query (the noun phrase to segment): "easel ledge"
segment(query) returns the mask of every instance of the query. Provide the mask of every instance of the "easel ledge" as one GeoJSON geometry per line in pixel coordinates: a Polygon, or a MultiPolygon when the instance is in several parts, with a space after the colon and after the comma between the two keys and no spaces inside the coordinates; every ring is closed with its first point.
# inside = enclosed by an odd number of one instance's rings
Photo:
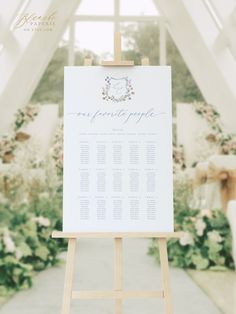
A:
{"type": "Polygon", "coordinates": [[[54,238],[69,238],[67,239],[74,238],[114,238],[112,239],[119,238],[170,238],[180,238],[182,234],[182,232],[120,232],[116,233],[112,232],[71,232],[53,231],[52,236],[54,238]]]}

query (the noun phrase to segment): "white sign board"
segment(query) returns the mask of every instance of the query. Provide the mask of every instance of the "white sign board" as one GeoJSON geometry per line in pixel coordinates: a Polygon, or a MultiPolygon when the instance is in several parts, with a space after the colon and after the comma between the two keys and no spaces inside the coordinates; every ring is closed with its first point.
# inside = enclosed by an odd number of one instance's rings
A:
{"type": "Polygon", "coordinates": [[[171,102],[171,74],[170,67],[162,66],[128,67],[89,67],[65,67],[64,124],[64,175],[63,232],[173,232],[172,170],[172,125],[171,102]]]}

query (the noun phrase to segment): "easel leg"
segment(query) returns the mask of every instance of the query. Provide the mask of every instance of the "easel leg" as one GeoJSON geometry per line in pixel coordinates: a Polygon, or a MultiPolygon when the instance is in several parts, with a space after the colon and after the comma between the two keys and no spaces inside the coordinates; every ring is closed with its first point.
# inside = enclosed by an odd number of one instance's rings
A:
{"type": "Polygon", "coordinates": [[[165,238],[160,238],[159,241],[159,246],[160,260],[162,275],[162,280],[164,292],[165,309],[165,313],[168,314],[173,314],[173,309],[172,302],[170,285],[169,272],[168,258],[167,249],[167,239],[165,238]]]}
{"type": "Polygon", "coordinates": [[[76,246],[76,238],[70,238],[68,241],[68,248],[66,264],[65,280],[64,287],[63,305],[62,308],[62,314],[69,314],[70,312],[70,307],[72,295],[72,284],[73,278],[74,262],[76,246]]]}
{"type": "MultiPolygon", "coordinates": [[[[115,291],[121,291],[122,289],[122,238],[115,238],[115,291]]],[[[122,312],[122,299],[116,299],[115,302],[115,314],[121,314],[122,312]]]]}

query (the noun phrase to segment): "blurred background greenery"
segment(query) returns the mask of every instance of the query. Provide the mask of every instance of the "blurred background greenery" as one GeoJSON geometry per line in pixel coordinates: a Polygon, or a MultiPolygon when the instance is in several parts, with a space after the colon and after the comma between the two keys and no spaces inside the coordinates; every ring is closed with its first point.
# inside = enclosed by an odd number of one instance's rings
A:
{"type": "MultiPolygon", "coordinates": [[[[151,65],[159,65],[159,45],[160,47],[159,38],[159,25],[156,23],[140,23],[138,24],[131,24],[124,28],[122,31],[126,45],[126,48],[123,52],[123,57],[128,60],[129,59],[134,60],[136,65],[140,65],[142,56],[148,57],[151,65]]],[[[62,108],[63,100],[63,91],[64,69],[68,62],[68,51],[67,46],[62,46],[57,49],[38,85],[32,97],[31,102],[34,103],[58,103],[62,108]]],[[[173,102],[185,102],[202,101],[203,99],[202,95],[183,59],[170,36],[167,34],[167,65],[172,66],[172,92],[173,102]]],[[[75,65],[83,65],[84,58],[89,56],[93,58],[94,65],[98,65],[100,57],[93,52],[84,50],[86,51],[77,51],[75,54],[75,65]]]]}

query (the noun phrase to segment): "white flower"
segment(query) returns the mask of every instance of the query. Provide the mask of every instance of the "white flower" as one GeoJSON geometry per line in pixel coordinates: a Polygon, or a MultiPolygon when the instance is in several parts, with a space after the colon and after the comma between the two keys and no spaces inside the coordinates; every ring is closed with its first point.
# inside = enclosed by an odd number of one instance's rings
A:
{"type": "Polygon", "coordinates": [[[192,234],[189,232],[183,232],[181,237],[179,241],[182,246],[190,245],[194,244],[194,240],[192,234]]]}
{"type": "Polygon", "coordinates": [[[212,218],[212,211],[209,209],[202,209],[200,213],[201,217],[205,217],[212,218]]]}
{"type": "Polygon", "coordinates": [[[12,239],[9,234],[4,234],[3,241],[4,244],[6,249],[6,252],[11,253],[13,253],[14,252],[16,248],[14,243],[12,239]]]}
{"type": "Polygon", "coordinates": [[[45,227],[49,227],[50,225],[50,221],[49,219],[42,216],[38,216],[40,217],[34,217],[33,220],[39,224],[41,226],[45,227]]]}
{"type": "Polygon", "coordinates": [[[223,240],[221,236],[218,231],[210,231],[212,232],[208,232],[208,238],[211,242],[218,243],[222,242],[223,240]]]}
{"type": "Polygon", "coordinates": [[[23,255],[23,254],[19,248],[17,248],[15,253],[16,255],[16,257],[19,261],[23,255]]]}
{"type": "Polygon", "coordinates": [[[198,219],[195,224],[195,226],[197,233],[198,236],[202,236],[204,232],[204,229],[205,231],[207,225],[206,224],[203,220],[204,219],[198,219]]]}

